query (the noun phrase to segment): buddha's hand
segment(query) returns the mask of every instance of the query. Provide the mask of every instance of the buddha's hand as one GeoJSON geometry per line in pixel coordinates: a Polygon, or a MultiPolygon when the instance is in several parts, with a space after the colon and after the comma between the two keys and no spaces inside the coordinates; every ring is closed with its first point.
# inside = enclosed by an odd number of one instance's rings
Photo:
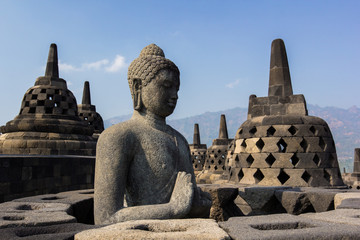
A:
{"type": "Polygon", "coordinates": [[[170,201],[170,205],[174,214],[174,218],[180,218],[185,217],[186,214],[190,211],[192,204],[194,193],[193,184],[191,181],[191,174],[184,172],[178,172],[177,177],[175,184],[170,201]]]}

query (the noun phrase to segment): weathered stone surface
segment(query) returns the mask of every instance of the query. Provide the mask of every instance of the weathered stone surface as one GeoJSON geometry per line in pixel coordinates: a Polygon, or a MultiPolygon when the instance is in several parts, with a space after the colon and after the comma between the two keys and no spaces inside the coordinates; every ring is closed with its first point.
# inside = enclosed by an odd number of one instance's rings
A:
{"type": "Polygon", "coordinates": [[[339,224],[310,219],[306,217],[290,215],[288,214],[275,214],[268,216],[234,217],[229,219],[228,221],[219,223],[220,226],[229,234],[231,238],[235,240],[239,239],[243,240],[252,239],[292,239],[296,240],[313,239],[320,239],[324,240],[331,239],[358,239],[360,232],[359,227],[348,224],[339,224]]]}
{"type": "Polygon", "coordinates": [[[0,147],[0,154],[42,155],[80,155],[91,156],[95,155],[96,142],[91,136],[94,130],[92,126],[80,119],[77,115],[77,103],[73,94],[67,87],[66,80],[59,78],[57,48],[56,44],[51,44],[46,68],[45,75],[36,79],[34,86],[27,90],[23,98],[19,115],[13,120],[8,122],[5,126],[1,126],[0,147]],[[64,144],[64,140],[72,140],[75,142],[68,145],[64,144]]]}
{"type": "Polygon", "coordinates": [[[128,70],[128,81],[134,105],[134,113],[130,120],[109,127],[99,136],[97,147],[95,176],[94,215],[96,224],[112,223],[142,219],[160,219],[183,218],[187,216],[198,217],[208,213],[211,206],[210,197],[197,188],[188,144],[185,138],[178,132],[166,124],[166,118],[174,111],[178,98],[178,93],[180,82],[180,75],[179,70],[175,64],[165,57],[163,50],[154,44],[150,44],[141,51],[140,56],[131,63],[128,70]],[[126,208],[124,202],[124,197],[126,201],[126,208]]]}
{"type": "Polygon", "coordinates": [[[21,227],[17,227],[0,229],[0,239],[23,240],[64,240],[73,239],[75,234],[82,231],[99,227],[100,226],[82,224],[80,223],[63,223],[65,224],[60,224],[45,226],[21,227]]]}
{"type": "Polygon", "coordinates": [[[279,190],[275,192],[275,195],[278,200],[285,209],[286,209],[287,213],[296,215],[307,212],[313,212],[315,211],[309,199],[308,198],[306,193],[293,191],[279,191],[279,190]]]}
{"type": "Polygon", "coordinates": [[[75,191],[63,192],[56,194],[39,195],[31,197],[29,197],[13,200],[13,202],[27,202],[33,204],[38,204],[36,203],[42,204],[46,203],[47,204],[58,203],[72,206],[71,207],[71,215],[76,216],[77,222],[89,224],[94,224],[93,207],[94,209],[93,198],[93,194],[94,192],[92,188],[87,190],[79,190],[75,191]]]}
{"type": "Polygon", "coordinates": [[[276,191],[279,190],[289,189],[289,187],[259,187],[255,186],[253,187],[249,187],[239,188],[239,195],[243,201],[247,203],[251,209],[250,213],[245,204],[245,210],[243,210],[244,205],[242,202],[238,207],[244,212],[248,212],[247,216],[248,215],[256,215],[274,213],[282,213],[286,212],[279,201],[276,199],[275,194],[276,191]]]}
{"type": "Polygon", "coordinates": [[[94,128],[94,132],[93,136],[96,140],[104,129],[104,125],[103,120],[101,116],[96,110],[96,106],[91,104],[90,90],[90,86],[88,81],[84,81],[84,85],[82,103],[78,105],[78,116],[89,125],[93,127],[94,128]]]}
{"type": "Polygon", "coordinates": [[[25,210],[21,212],[0,212],[0,228],[16,227],[21,226],[33,226],[50,225],[64,223],[71,223],[76,222],[76,218],[70,215],[63,211],[29,211],[25,210]]]}
{"type": "Polygon", "coordinates": [[[358,204],[360,200],[360,192],[348,192],[346,193],[339,193],[335,195],[334,199],[334,203],[335,209],[340,208],[338,207],[345,208],[359,208],[358,204]],[[346,199],[348,201],[345,203],[346,199]],[[343,204],[344,201],[344,206],[343,204]]]}
{"type": "Polygon", "coordinates": [[[112,225],[97,229],[89,230],[78,233],[75,236],[75,240],[99,239],[166,239],[209,239],[220,240],[231,239],[226,232],[222,230],[214,220],[206,219],[190,219],[182,220],[176,219],[178,220],[140,220],[114,224],[112,225]]]}
{"type": "Polygon", "coordinates": [[[308,116],[305,98],[301,95],[293,95],[292,87],[284,42],[280,39],[275,39],[272,44],[268,97],[258,97],[251,95],[249,99],[248,119],[239,127],[234,140],[234,153],[230,158],[239,160],[237,164],[231,166],[227,170],[231,181],[247,184],[302,187],[307,186],[311,187],[324,186],[339,186],[344,185],[339,175],[339,166],[337,161],[335,145],[329,128],[325,121],[316,117],[308,116]],[[265,177],[275,174],[274,170],[270,175],[269,169],[279,169],[279,176],[265,177]],[[241,177],[236,178],[233,173],[240,173],[241,177]],[[257,170],[244,170],[251,167],[257,170]]]}
{"type": "Polygon", "coordinates": [[[334,210],[320,213],[311,213],[301,214],[300,216],[308,218],[315,220],[319,220],[323,221],[328,222],[343,224],[355,225],[360,226],[360,209],[338,209],[334,210]]]}
{"type": "Polygon", "coordinates": [[[238,195],[238,188],[235,186],[232,187],[230,186],[213,184],[209,185],[208,184],[198,185],[203,191],[209,193],[212,199],[212,205],[210,211],[210,218],[211,218],[217,221],[225,221],[231,217],[236,216],[242,216],[243,214],[239,208],[238,208],[234,202],[238,195]]]}

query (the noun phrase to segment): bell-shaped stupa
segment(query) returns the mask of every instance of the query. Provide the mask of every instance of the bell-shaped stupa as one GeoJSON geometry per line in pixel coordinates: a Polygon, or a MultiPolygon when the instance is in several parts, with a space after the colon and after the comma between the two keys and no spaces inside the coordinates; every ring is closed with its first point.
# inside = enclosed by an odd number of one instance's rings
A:
{"type": "Polygon", "coordinates": [[[236,134],[234,141],[233,154],[228,156],[227,169],[230,181],[245,184],[255,184],[273,186],[334,186],[343,185],[339,169],[334,141],[330,130],[326,122],[320,118],[308,115],[305,99],[302,94],[293,95],[289,69],[284,42],[279,38],[272,42],[271,50],[270,73],[268,97],[258,97],[251,95],[249,100],[248,119],[241,125],[236,134]]]}
{"type": "Polygon", "coordinates": [[[214,183],[220,180],[224,180],[225,164],[228,151],[228,147],[232,140],[228,138],[228,132],[226,123],[226,119],[224,114],[222,114],[220,120],[219,134],[218,138],[214,139],[211,146],[207,149],[203,171],[197,177],[197,182],[202,183],[214,183]]]}
{"type": "Polygon", "coordinates": [[[91,104],[90,89],[89,82],[85,81],[84,85],[82,101],[82,104],[78,104],[78,114],[80,118],[94,128],[94,132],[93,136],[96,140],[104,129],[104,125],[103,120],[101,116],[98,112],[96,112],[96,106],[91,104]]]}
{"type": "Polygon", "coordinates": [[[203,170],[207,148],[206,144],[201,144],[200,137],[199,125],[197,123],[193,125],[195,126],[194,127],[193,144],[189,144],[193,166],[195,174],[195,175],[201,171],[203,170]]]}
{"type": "Polygon", "coordinates": [[[51,44],[46,68],[45,75],[36,79],[34,86],[27,90],[23,98],[19,115],[5,125],[1,127],[0,146],[0,154],[43,155],[83,155],[88,156],[95,155],[96,143],[92,137],[93,131],[93,127],[86,122],[81,120],[78,116],[77,102],[73,94],[67,87],[66,80],[59,78],[57,48],[56,44],[51,44]]]}

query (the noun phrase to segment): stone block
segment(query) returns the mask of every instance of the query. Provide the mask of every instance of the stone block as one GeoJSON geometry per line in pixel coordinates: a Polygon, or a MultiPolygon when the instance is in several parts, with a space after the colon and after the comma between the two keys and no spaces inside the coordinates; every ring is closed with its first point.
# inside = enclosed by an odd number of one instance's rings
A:
{"type": "Polygon", "coordinates": [[[323,149],[321,148],[319,143],[320,139],[319,137],[304,137],[305,140],[307,144],[306,152],[310,152],[308,153],[315,152],[323,152],[323,149]]]}
{"type": "Polygon", "coordinates": [[[273,163],[271,167],[274,168],[292,168],[294,167],[290,161],[290,160],[293,155],[293,153],[272,153],[272,154],[275,158],[276,159],[274,163],[273,163]]]}
{"type": "Polygon", "coordinates": [[[257,141],[261,138],[250,138],[245,140],[246,144],[246,150],[244,151],[253,153],[260,152],[260,150],[258,146],[256,145],[257,141]]]}
{"type": "Polygon", "coordinates": [[[278,174],[279,176],[280,170],[279,168],[264,168],[260,170],[264,176],[263,180],[262,180],[258,183],[259,185],[268,186],[280,186],[282,185],[278,178],[277,179],[278,174]]]}
{"type": "Polygon", "coordinates": [[[300,144],[302,142],[303,138],[301,137],[283,137],[282,139],[284,140],[287,145],[286,148],[286,152],[293,153],[299,152],[303,152],[304,151],[300,144]]]}
{"type": "Polygon", "coordinates": [[[279,137],[263,137],[262,140],[264,143],[264,145],[261,151],[261,152],[266,153],[271,153],[278,152],[279,150],[279,148],[277,144],[281,138],[279,137]]]}
{"type": "Polygon", "coordinates": [[[303,169],[284,169],[284,171],[289,179],[287,179],[284,183],[284,185],[289,186],[309,186],[309,183],[307,183],[311,180],[306,177],[309,177],[305,174],[305,170],[303,169]]]}
{"type": "Polygon", "coordinates": [[[238,188],[235,186],[231,187],[229,186],[225,186],[214,184],[209,185],[199,185],[202,191],[209,193],[211,196],[212,201],[212,205],[210,211],[210,218],[219,221],[224,221],[234,216],[241,216],[243,215],[239,208],[235,205],[234,201],[238,195],[238,188]]]}
{"type": "Polygon", "coordinates": [[[254,175],[257,170],[256,168],[244,168],[240,169],[242,170],[244,175],[240,182],[242,184],[255,184],[256,182],[255,177],[254,179],[254,175]]]}
{"type": "Polygon", "coordinates": [[[327,211],[334,210],[334,198],[336,194],[334,191],[322,190],[316,188],[312,188],[312,190],[308,191],[306,191],[306,194],[312,205],[316,213],[317,212],[323,212],[327,211]]]}
{"type": "Polygon", "coordinates": [[[306,105],[303,103],[290,103],[292,104],[287,104],[286,114],[290,114],[303,115],[305,116],[307,113],[306,105]]]}
{"type": "Polygon", "coordinates": [[[353,225],[358,227],[359,229],[360,223],[360,217],[359,219],[360,213],[360,209],[335,209],[337,210],[328,211],[320,213],[309,213],[303,214],[300,216],[304,217],[312,219],[312,220],[329,222],[333,223],[353,225]]]}
{"type": "MultiPolygon", "coordinates": [[[[360,192],[359,192],[351,191],[353,192],[341,193],[337,193],[334,198],[334,205],[335,209],[339,208],[342,204],[343,201],[349,199],[359,199],[355,201],[354,200],[350,200],[355,202],[353,203],[358,203],[356,202],[360,201],[360,192]]],[[[357,207],[356,204],[354,207],[358,208],[357,207]]]]}
{"type": "Polygon", "coordinates": [[[290,239],[294,240],[315,239],[325,240],[330,239],[357,239],[360,233],[360,229],[356,226],[348,224],[341,224],[331,223],[323,221],[313,220],[309,218],[300,216],[296,216],[288,214],[276,214],[269,216],[234,217],[227,220],[229,221],[218,223],[230,236],[234,240],[240,239],[244,240],[249,239],[290,239]]]}
{"type": "Polygon", "coordinates": [[[285,115],[286,113],[286,106],[282,104],[278,104],[274,105],[271,105],[270,108],[270,115],[285,115]]]}
{"type": "Polygon", "coordinates": [[[276,197],[289,214],[300,215],[298,214],[309,212],[315,212],[315,211],[309,199],[308,198],[306,193],[294,191],[290,190],[291,191],[283,190],[279,190],[274,192],[276,197]]]}
{"type": "Polygon", "coordinates": [[[269,168],[269,164],[264,160],[268,157],[269,154],[265,153],[254,153],[250,155],[254,158],[253,164],[252,162],[251,166],[253,168],[269,168]]]}
{"type": "Polygon", "coordinates": [[[100,239],[173,239],[215,239],[230,239],[227,233],[219,227],[215,221],[210,219],[177,219],[173,220],[138,220],[119,223],[96,229],[84,231],[76,234],[74,240],[100,239]]]}
{"type": "Polygon", "coordinates": [[[24,227],[16,227],[10,228],[0,229],[0,233],[1,239],[22,240],[24,239],[29,240],[48,240],[59,239],[57,240],[73,239],[74,235],[79,232],[86,230],[100,227],[101,226],[83,224],[81,223],[65,223],[63,224],[59,224],[46,226],[24,227]]]}

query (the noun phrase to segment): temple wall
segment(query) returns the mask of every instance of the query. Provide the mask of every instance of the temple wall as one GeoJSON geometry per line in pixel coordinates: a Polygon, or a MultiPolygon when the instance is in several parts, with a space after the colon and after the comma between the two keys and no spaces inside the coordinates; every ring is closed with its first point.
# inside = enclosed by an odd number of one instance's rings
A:
{"type": "Polygon", "coordinates": [[[22,197],[37,195],[41,194],[56,193],[64,191],[76,190],[94,188],[95,156],[68,156],[54,155],[50,156],[30,155],[26,156],[12,155],[0,155],[0,202],[3,202],[22,197]]]}

